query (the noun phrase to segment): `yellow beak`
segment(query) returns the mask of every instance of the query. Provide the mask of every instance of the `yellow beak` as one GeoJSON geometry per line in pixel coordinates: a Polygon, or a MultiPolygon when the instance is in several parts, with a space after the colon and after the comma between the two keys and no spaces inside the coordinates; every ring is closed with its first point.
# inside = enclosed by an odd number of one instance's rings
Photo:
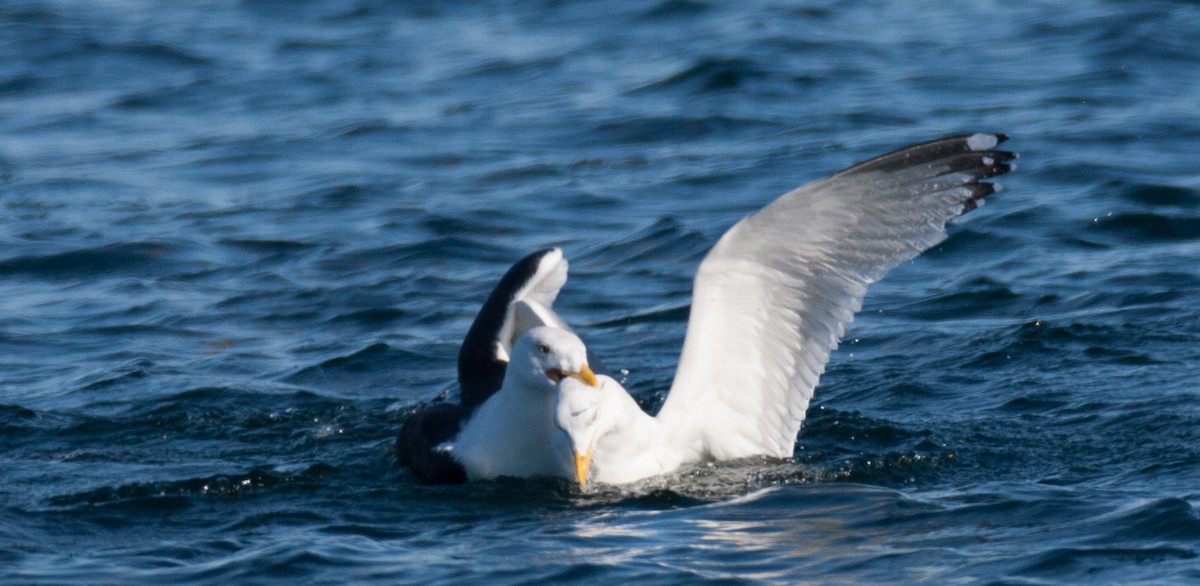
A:
{"type": "Polygon", "coordinates": [[[555,369],[546,370],[546,376],[555,382],[559,382],[564,378],[573,378],[593,387],[598,387],[600,386],[592,370],[585,364],[581,368],[578,372],[571,372],[555,369]]]}
{"type": "Polygon", "coordinates": [[[591,457],[590,449],[585,455],[578,452],[574,452],[574,460],[576,469],[577,481],[581,489],[586,488],[588,474],[589,472],[591,457]]]}
{"type": "Polygon", "coordinates": [[[574,378],[592,387],[599,387],[599,384],[593,372],[588,365],[584,364],[578,373],[569,373],[567,376],[574,378]]]}

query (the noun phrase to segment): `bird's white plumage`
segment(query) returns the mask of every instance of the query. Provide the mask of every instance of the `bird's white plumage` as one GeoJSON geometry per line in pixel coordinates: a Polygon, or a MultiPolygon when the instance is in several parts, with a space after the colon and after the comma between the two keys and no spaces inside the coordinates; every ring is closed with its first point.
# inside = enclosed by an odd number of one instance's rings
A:
{"type": "MultiPolygon", "coordinates": [[[[945,222],[976,206],[993,187],[977,180],[1006,172],[1011,154],[990,150],[1004,138],[998,135],[974,134],[918,145],[861,164],[788,193],[734,225],[705,257],[697,272],[685,342],[670,393],[656,418],[644,414],[616,381],[604,380],[600,393],[566,381],[559,387],[556,421],[561,433],[555,440],[589,456],[594,482],[623,483],[669,471],[682,464],[703,459],[727,459],[759,455],[788,457],[827,359],[862,303],[868,286],[891,268],[945,239],[945,222]]],[[[572,477],[575,473],[559,457],[561,475],[572,477]]]]}
{"type": "Polygon", "coordinates": [[[526,332],[535,327],[548,326],[569,329],[564,320],[553,311],[552,306],[560,290],[567,280],[568,264],[560,248],[554,248],[547,252],[539,261],[533,276],[514,294],[496,341],[495,354],[501,360],[509,361],[513,344],[526,332]]]}
{"type": "Polygon", "coordinates": [[[549,449],[554,431],[553,413],[557,380],[548,376],[548,372],[573,373],[588,372],[585,347],[576,335],[565,329],[541,326],[528,330],[514,345],[502,386],[481,405],[466,423],[451,445],[446,446],[453,458],[463,466],[469,479],[474,480],[506,476],[525,477],[543,475],[553,476],[559,472],[554,456],[549,449]]]}
{"type": "Polygon", "coordinates": [[[692,456],[679,449],[680,443],[659,435],[671,431],[642,410],[621,385],[610,377],[599,375],[599,387],[591,387],[573,379],[564,379],[559,385],[555,408],[555,420],[559,430],[553,435],[552,446],[558,458],[558,475],[575,480],[576,470],[575,453],[590,459],[591,477],[600,483],[621,484],[668,472],[675,469],[692,456]]]}

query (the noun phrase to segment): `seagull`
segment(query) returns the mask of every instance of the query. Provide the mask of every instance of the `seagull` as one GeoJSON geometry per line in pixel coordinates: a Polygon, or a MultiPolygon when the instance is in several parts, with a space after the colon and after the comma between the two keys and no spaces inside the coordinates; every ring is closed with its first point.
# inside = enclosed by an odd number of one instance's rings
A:
{"type": "Polygon", "coordinates": [[[561,475],[586,489],[590,483],[624,484],[667,473],[690,463],[760,456],[789,458],[820,375],[846,327],[860,309],[869,284],[881,279],[888,270],[944,240],[946,222],[976,208],[998,187],[982,180],[1012,171],[1015,154],[996,148],[1007,136],[976,132],[910,146],[859,164],[788,193],[735,224],[719,240],[698,267],[683,348],[669,394],[655,417],[644,412],[617,380],[601,375],[594,384],[563,377],[557,387],[554,418],[557,429],[550,442],[561,475]]]}
{"type": "Polygon", "coordinates": [[[598,387],[597,379],[587,363],[587,354],[583,342],[568,330],[556,327],[538,326],[523,334],[513,347],[501,388],[487,399],[466,422],[452,444],[446,447],[452,457],[464,467],[468,481],[506,477],[557,476],[559,468],[553,452],[549,448],[553,440],[556,387],[562,380],[574,380],[585,386],[598,387]]]}
{"type": "Polygon", "coordinates": [[[552,456],[547,448],[552,440],[554,385],[564,378],[575,377],[584,382],[595,382],[593,371],[607,372],[552,307],[567,278],[568,264],[558,247],[534,252],[518,261],[504,274],[480,309],[461,346],[458,359],[459,402],[455,403],[442,398],[422,407],[405,420],[394,446],[398,462],[411,470],[422,481],[433,484],[454,483],[499,476],[555,475],[552,456]],[[522,444],[522,450],[496,438],[507,438],[522,444]],[[532,451],[524,449],[529,442],[538,447],[532,451]],[[526,434],[509,433],[519,429],[526,434]]]}

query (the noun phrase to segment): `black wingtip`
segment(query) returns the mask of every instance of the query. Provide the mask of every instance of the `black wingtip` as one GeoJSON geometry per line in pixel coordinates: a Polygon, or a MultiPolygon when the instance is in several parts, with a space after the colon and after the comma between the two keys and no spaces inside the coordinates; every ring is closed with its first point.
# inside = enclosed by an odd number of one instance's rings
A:
{"type": "MultiPolygon", "coordinates": [[[[994,138],[994,142],[982,149],[975,150],[974,155],[978,156],[982,166],[976,170],[974,180],[966,185],[971,189],[971,194],[963,203],[962,214],[968,213],[982,205],[983,199],[1001,189],[1001,185],[983,181],[1002,175],[1010,173],[1018,168],[1012,161],[1019,157],[1018,153],[1005,150],[996,150],[997,146],[1009,140],[1009,135],[1002,133],[984,133],[985,136],[990,136],[994,138]]],[[[967,141],[969,146],[972,139],[980,135],[968,135],[967,141]]]]}
{"type": "Polygon", "coordinates": [[[999,190],[999,186],[991,183],[982,182],[966,185],[970,191],[970,195],[964,200],[963,204],[962,215],[979,207],[982,203],[983,199],[999,190]]]}
{"type": "Polygon", "coordinates": [[[989,183],[985,180],[1012,172],[1017,166],[1011,162],[1019,157],[1017,153],[996,148],[1010,138],[1008,134],[979,132],[949,136],[908,146],[855,165],[834,175],[833,178],[854,175],[887,174],[888,180],[917,184],[937,183],[946,180],[959,189],[966,189],[960,213],[966,213],[980,206],[984,198],[998,190],[999,186],[989,183]]]}
{"type": "MultiPolygon", "coordinates": [[[[927,165],[931,165],[956,158],[960,160],[969,155],[977,158],[981,156],[991,157],[998,163],[1004,163],[1015,158],[1017,154],[1006,151],[995,150],[997,146],[1010,138],[1007,134],[979,132],[975,133],[954,135],[907,146],[852,166],[834,175],[839,176],[875,172],[887,173],[927,165]]],[[[997,165],[997,175],[1007,171],[997,165]]]]}

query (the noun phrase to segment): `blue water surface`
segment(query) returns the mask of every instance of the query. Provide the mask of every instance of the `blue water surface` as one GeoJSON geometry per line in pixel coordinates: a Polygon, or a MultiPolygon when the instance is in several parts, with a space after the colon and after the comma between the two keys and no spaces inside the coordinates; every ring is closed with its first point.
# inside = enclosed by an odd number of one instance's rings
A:
{"type": "Polygon", "coordinates": [[[475,582],[1124,584],[1200,582],[1200,6],[1193,2],[614,1],[99,1],[0,1],[0,583],[369,584],[475,582]],[[485,296],[507,265],[538,247],[563,246],[573,271],[557,307],[647,406],[668,390],[686,323],[692,274],[704,253],[730,224],[793,187],[911,142],[976,130],[1008,132],[1021,158],[999,194],[951,228],[949,240],[875,284],[823,378],[791,461],[759,460],[696,467],[631,489],[587,493],[551,479],[427,487],[393,464],[390,443],[406,416],[444,391],[454,394],[456,348],[485,296]]]}

